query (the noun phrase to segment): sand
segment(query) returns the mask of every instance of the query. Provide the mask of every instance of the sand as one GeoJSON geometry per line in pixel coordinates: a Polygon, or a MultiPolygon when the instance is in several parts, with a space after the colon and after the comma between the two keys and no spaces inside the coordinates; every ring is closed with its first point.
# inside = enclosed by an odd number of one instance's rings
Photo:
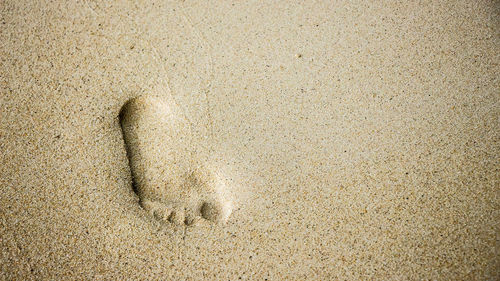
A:
{"type": "Polygon", "coordinates": [[[9,280],[240,280],[500,280],[498,245],[500,213],[499,203],[499,6],[497,1],[344,1],[278,1],[265,3],[249,1],[32,1],[2,0],[0,10],[0,279],[9,280]],[[138,194],[133,190],[131,170],[119,118],[121,107],[132,98],[151,95],[171,100],[191,125],[189,150],[222,173],[228,181],[227,191],[231,196],[232,212],[224,225],[203,219],[191,226],[156,219],[141,206],[138,194]]]}

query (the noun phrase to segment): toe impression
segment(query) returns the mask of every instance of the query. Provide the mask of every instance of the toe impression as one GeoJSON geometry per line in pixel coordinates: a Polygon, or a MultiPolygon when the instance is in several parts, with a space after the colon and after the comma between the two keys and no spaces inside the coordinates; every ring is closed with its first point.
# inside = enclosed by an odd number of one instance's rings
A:
{"type": "Polygon", "coordinates": [[[207,220],[218,223],[226,223],[231,212],[231,208],[229,204],[225,204],[210,202],[204,202],[201,207],[200,212],[202,217],[207,220]]]}

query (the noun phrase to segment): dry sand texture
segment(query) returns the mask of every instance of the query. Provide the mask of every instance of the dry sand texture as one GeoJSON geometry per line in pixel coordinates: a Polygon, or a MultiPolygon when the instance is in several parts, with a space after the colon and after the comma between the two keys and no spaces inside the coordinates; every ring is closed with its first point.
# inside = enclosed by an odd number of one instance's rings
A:
{"type": "MultiPolygon", "coordinates": [[[[138,1],[34,1],[0,0],[0,279],[37,280],[47,279],[300,280],[423,280],[499,280],[499,67],[499,1],[138,1]],[[140,196],[133,190],[131,169],[118,114],[126,102],[138,96],[155,97],[175,106],[174,120],[182,114],[191,129],[176,132],[189,140],[179,147],[195,156],[180,161],[202,161],[201,172],[214,170],[226,180],[224,189],[233,207],[225,225],[202,219],[189,226],[154,218],[140,205],[140,196]]],[[[159,142],[160,132],[151,134],[151,142],[159,142]]],[[[155,159],[149,153],[143,159],[155,159]]]]}

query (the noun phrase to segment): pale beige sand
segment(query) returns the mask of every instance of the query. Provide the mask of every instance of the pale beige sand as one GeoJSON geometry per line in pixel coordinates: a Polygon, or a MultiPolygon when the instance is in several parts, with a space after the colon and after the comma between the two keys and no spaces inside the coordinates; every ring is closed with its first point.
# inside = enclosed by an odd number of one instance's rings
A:
{"type": "Polygon", "coordinates": [[[354,1],[253,2],[199,1],[36,1],[0,0],[0,279],[59,279],[294,280],[421,280],[499,280],[499,79],[499,1],[354,1]],[[171,95],[193,125],[193,148],[228,177],[235,207],[225,226],[207,222],[190,227],[164,224],[150,216],[139,204],[139,199],[132,189],[131,173],[117,114],[128,99],[147,94],[171,95]]]}

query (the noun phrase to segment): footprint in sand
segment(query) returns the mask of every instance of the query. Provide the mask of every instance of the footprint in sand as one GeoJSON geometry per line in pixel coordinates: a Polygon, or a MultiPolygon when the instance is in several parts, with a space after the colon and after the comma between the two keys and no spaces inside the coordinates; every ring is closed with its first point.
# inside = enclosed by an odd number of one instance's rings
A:
{"type": "Polygon", "coordinates": [[[190,132],[190,124],[176,107],[159,98],[142,96],[128,101],[123,107],[120,113],[120,120],[134,183],[134,189],[139,197],[141,206],[158,220],[165,221],[180,225],[191,225],[202,218],[216,223],[225,223],[232,211],[231,202],[224,198],[225,185],[223,176],[216,170],[209,168],[207,164],[196,158],[190,132]]]}

